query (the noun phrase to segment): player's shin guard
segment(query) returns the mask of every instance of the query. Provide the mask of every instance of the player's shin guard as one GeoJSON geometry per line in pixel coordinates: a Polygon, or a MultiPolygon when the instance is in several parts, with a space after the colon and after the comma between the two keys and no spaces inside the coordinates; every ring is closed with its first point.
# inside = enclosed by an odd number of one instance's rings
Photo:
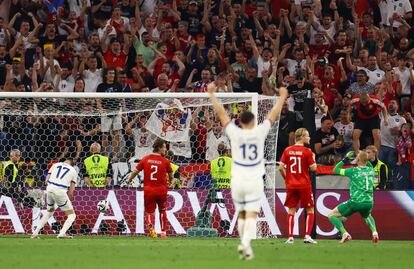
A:
{"type": "Polygon", "coordinates": [[[246,218],[245,220],[243,236],[241,244],[245,247],[250,247],[250,244],[251,240],[255,238],[256,232],[256,222],[257,224],[256,218],[246,218]]]}
{"type": "Polygon", "coordinates": [[[314,220],[314,213],[309,213],[307,214],[306,223],[306,235],[310,236],[311,233],[313,228],[314,220]]]}
{"type": "Polygon", "coordinates": [[[75,220],[76,218],[76,214],[74,213],[72,214],[67,215],[67,218],[61,230],[60,231],[59,236],[63,236],[66,235],[67,230],[69,229],[75,220]]]}
{"type": "Polygon", "coordinates": [[[164,210],[160,211],[160,218],[161,230],[162,232],[166,232],[166,228],[167,218],[166,212],[167,211],[164,210]]]}
{"type": "Polygon", "coordinates": [[[288,237],[293,237],[294,221],[294,214],[288,214],[287,220],[288,228],[288,237]]]}
{"type": "Polygon", "coordinates": [[[238,221],[237,227],[240,239],[244,238],[243,237],[244,231],[245,222],[245,219],[241,219],[239,216],[238,221]]]}
{"type": "Polygon", "coordinates": [[[42,228],[43,228],[50,218],[51,217],[53,216],[53,212],[46,211],[46,212],[42,217],[37,227],[36,226],[36,230],[33,232],[33,236],[37,236],[42,228]]]}
{"type": "Polygon", "coordinates": [[[334,216],[330,217],[329,216],[329,220],[335,227],[336,228],[340,231],[341,235],[343,235],[346,231],[342,222],[338,217],[334,216]]]}
{"type": "Polygon", "coordinates": [[[377,232],[375,221],[373,217],[371,216],[373,215],[369,215],[368,217],[364,219],[364,220],[370,229],[373,233],[376,232],[377,232]]]}

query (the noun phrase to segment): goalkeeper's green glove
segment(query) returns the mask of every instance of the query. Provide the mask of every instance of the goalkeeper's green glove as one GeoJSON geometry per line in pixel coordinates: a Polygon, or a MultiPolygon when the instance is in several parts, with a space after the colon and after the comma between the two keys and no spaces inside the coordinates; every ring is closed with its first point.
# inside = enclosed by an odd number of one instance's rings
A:
{"type": "Polygon", "coordinates": [[[355,157],[355,152],[353,151],[349,151],[342,160],[342,162],[350,161],[354,160],[356,156],[355,157]]]}

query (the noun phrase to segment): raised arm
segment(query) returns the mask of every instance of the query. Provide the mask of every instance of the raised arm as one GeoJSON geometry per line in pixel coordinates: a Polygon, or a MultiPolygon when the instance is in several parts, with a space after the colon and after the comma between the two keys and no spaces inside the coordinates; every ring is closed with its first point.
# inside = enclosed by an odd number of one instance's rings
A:
{"type": "Polygon", "coordinates": [[[286,88],[285,87],[281,87],[280,89],[279,87],[279,99],[278,99],[276,104],[274,105],[272,109],[269,113],[267,117],[267,119],[271,121],[272,123],[279,119],[282,108],[288,95],[288,92],[286,88]]]}
{"type": "Polygon", "coordinates": [[[218,118],[223,126],[224,126],[231,121],[225,110],[223,106],[218,100],[214,93],[216,92],[217,88],[218,87],[214,84],[216,83],[210,83],[207,87],[210,97],[210,99],[216,112],[218,118]]]}

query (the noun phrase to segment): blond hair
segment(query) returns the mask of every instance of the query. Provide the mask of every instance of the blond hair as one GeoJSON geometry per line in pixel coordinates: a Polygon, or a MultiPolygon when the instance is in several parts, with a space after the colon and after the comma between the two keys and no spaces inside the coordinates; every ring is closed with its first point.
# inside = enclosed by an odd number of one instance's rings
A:
{"type": "Polygon", "coordinates": [[[308,132],[306,128],[300,128],[296,130],[295,133],[295,142],[299,141],[304,135],[306,131],[307,132],[308,132]]]}
{"type": "Polygon", "coordinates": [[[370,150],[376,154],[377,156],[378,151],[376,147],[374,145],[370,145],[366,147],[365,150],[370,150]]]}

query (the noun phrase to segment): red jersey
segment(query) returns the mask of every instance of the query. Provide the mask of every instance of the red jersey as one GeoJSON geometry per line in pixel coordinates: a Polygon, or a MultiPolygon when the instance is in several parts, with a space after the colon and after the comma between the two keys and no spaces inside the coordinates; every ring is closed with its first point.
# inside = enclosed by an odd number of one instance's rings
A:
{"type": "Polygon", "coordinates": [[[168,174],[172,172],[170,161],[164,157],[158,154],[150,154],[146,156],[137,164],[136,169],[139,172],[144,170],[144,190],[150,188],[159,187],[163,187],[168,188],[168,174]]]}
{"type": "Polygon", "coordinates": [[[106,62],[108,68],[116,68],[118,67],[123,69],[125,66],[127,58],[127,56],[122,50],[118,56],[114,54],[111,50],[112,49],[108,49],[107,52],[103,55],[106,62]]]}
{"type": "Polygon", "coordinates": [[[312,151],[308,148],[302,145],[293,145],[285,149],[282,155],[280,162],[286,165],[286,178],[285,180],[287,189],[298,189],[307,188],[311,186],[309,167],[316,164],[313,155],[312,151]]]}
{"type": "Polygon", "coordinates": [[[351,105],[355,106],[357,111],[357,117],[363,120],[371,119],[379,115],[384,107],[385,107],[383,103],[374,95],[370,95],[370,100],[366,106],[362,105],[359,100],[359,95],[356,95],[351,101],[351,105]]]}

